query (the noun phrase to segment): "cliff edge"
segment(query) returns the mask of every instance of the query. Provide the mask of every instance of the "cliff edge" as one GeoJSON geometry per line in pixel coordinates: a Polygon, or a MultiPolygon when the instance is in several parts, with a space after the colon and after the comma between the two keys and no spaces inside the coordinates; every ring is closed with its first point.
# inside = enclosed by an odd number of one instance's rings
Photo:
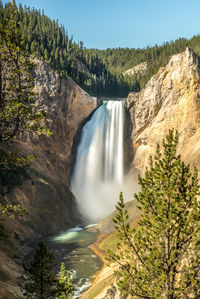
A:
{"type": "Polygon", "coordinates": [[[136,170],[143,174],[149,162],[149,155],[155,156],[156,143],[161,144],[169,129],[177,129],[180,134],[178,148],[178,152],[182,157],[185,162],[196,166],[200,170],[200,59],[191,48],[186,48],[185,52],[172,56],[166,67],[161,68],[155,76],[153,76],[142,91],[138,93],[130,93],[126,102],[127,109],[129,109],[132,126],[132,147],[134,156],[130,173],[136,170]]]}

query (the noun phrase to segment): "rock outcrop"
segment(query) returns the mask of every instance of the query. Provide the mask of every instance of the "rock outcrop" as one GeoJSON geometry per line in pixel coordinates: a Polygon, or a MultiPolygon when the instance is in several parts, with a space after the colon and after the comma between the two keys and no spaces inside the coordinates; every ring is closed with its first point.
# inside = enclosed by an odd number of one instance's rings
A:
{"type": "MultiPolygon", "coordinates": [[[[28,214],[24,215],[23,219],[10,219],[6,225],[10,231],[14,231],[13,236],[11,233],[9,244],[2,244],[1,248],[5,251],[0,253],[0,278],[0,298],[13,298],[12,293],[16,295],[19,290],[16,287],[16,277],[19,275],[20,269],[15,263],[16,259],[27,253],[27,247],[23,245],[40,237],[74,225],[81,219],[77,209],[74,197],[70,190],[70,175],[72,164],[74,157],[74,144],[78,139],[77,132],[79,132],[86,120],[101,103],[97,98],[90,96],[84,91],[70,78],[62,79],[54,72],[49,67],[46,63],[36,61],[37,66],[35,70],[35,89],[38,94],[37,108],[46,111],[46,122],[48,127],[53,134],[49,137],[43,136],[23,136],[22,140],[14,142],[14,147],[19,149],[23,154],[36,154],[37,157],[32,166],[30,173],[30,179],[23,182],[23,184],[14,188],[4,199],[10,202],[18,203],[25,209],[28,214]],[[11,294],[7,294],[6,288],[11,294]],[[15,245],[15,249],[10,248],[15,245]],[[10,252],[15,252],[14,256],[10,252]],[[12,270],[16,267],[16,271],[12,270]]],[[[6,145],[7,150],[12,150],[13,142],[10,146],[6,145]]]]}
{"type": "Polygon", "coordinates": [[[51,137],[41,136],[31,137],[27,136],[20,142],[15,142],[18,147],[26,153],[31,154],[36,154],[37,158],[34,162],[30,175],[31,179],[24,182],[23,186],[15,188],[9,196],[13,198],[23,206],[29,214],[28,219],[29,225],[43,234],[53,232],[64,226],[71,225],[77,218],[77,212],[75,202],[72,194],[70,190],[70,175],[73,157],[72,149],[74,140],[79,129],[90,115],[98,106],[101,102],[96,98],[90,96],[84,91],[70,78],[62,79],[44,63],[37,61],[35,72],[35,89],[38,94],[37,108],[46,111],[46,119],[47,125],[52,133],[51,137]]]}
{"type": "Polygon", "coordinates": [[[179,141],[178,150],[185,162],[197,166],[200,170],[200,58],[188,47],[185,52],[173,56],[166,67],[161,68],[155,76],[153,76],[142,91],[138,93],[130,93],[127,99],[126,104],[131,117],[132,127],[132,145],[134,158],[132,163],[131,172],[137,170],[141,173],[144,173],[145,168],[148,164],[150,155],[154,156],[157,143],[161,144],[169,129],[177,129],[180,135],[179,141]]]}
{"type": "Polygon", "coordinates": [[[124,72],[123,73],[124,77],[126,75],[131,76],[135,75],[139,73],[140,74],[144,74],[147,70],[149,66],[149,63],[146,61],[143,62],[137,65],[132,68],[129,69],[124,72]]]}
{"type": "Polygon", "coordinates": [[[31,180],[25,182],[21,188],[15,188],[11,196],[17,196],[17,201],[20,202],[29,213],[29,221],[31,221],[33,226],[42,233],[52,232],[65,225],[71,225],[76,221],[77,215],[76,205],[72,194],[70,190],[70,176],[73,157],[73,146],[74,140],[77,140],[77,134],[87,119],[101,103],[97,98],[90,96],[84,91],[70,78],[62,79],[56,73],[51,70],[47,64],[37,61],[35,72],[35,90],[39,95],[37,103],[38,109],[46,111],[46,119],[47,125],[52,133],[51,137],[42,136],[29,138],[29,136],[18,145],[27,153],[33,153],[37,155],[37,159],[35,160],[31,174],[31,180]]]}
{"type": "MultiPolygon", "coordinates": [[[[129,166],[129,175],[132,180],[136,172],[144,174],[146,168],[149,164],[149,158],[151,154],[154,157],[157,143],[161,144],[168,132],[168,130],[173,128],[178,130],[180,134],[178,148],[178,152],[186,163],[197,166],[200,171],[200,58],[188,47],[185,52],[173,56],[166,67],[161,68],[155,76],[153,76],[142,91],[138,93],[130,93],[126,101],[127,113],[126,118],[127,122],[126,127],[127,131],[125,136],[129,139],[125,141],[126,153],[126,166],[129,166]],[[132,142],[132,147],[128,144],[132,142]],[[132,129],[132,133],[128,132],[132,129]]],[[[115,286],[114,278],[112,278],[112,274],[115,269],[115,264],[111,267],[105,267],[96,278],[95,283],[82,298],[86,298],[95,290],[96,292],[95,299],[99,299],[103,297],[109,298],[108,294],[111,289],[112,282],[115,286]]],[[[139,212],[136,208],[136,202],[129,202],[127,205],[130,219],[135,221],[139,216],[139,212]]],[[[108,216],[105,220],[99,223],[97,227],[100,231],[106,232],[112,230],[112,226],[111,217],[108,216]]],[[[112,298],[120,298],[119,292],[112,292],[112,298]]],[[[104,244],[108,241],[104,239],[104,244]]],[[[107,237],[109,240],[110,234],[107,237]]]]}
{"type": "MultiPolygon", "coordinates": [[[[49,137],[42,136],[33,138],[27,137],[21,142],[15,144],[26,153],[35,153],[38,157],[30,174],[32,180],[27,180],[21,187],[17,187],[9,196],[9,198],[20,203],[29,213],[24,222],[13,220],[9,225],[15,227],[15,239],[30,239],[38,235],[53,232],[64,227],[69,226],[78,221],[77,210],[73,196],[70,190],[70,174],[74,158],[79,132],[85,121],[100,103],[96,98],[92,98],[74,83],[70,78],[62,79],[50,70],[48,65],[38,62],[36,72],[36,90],[39,94],[38,108],[47,111],[47,123],[53,135],[49,137]]],[[[200,171],[200,58],[188,47],[185,52],[173,56],[166,67],[161,68],[156,75],[152,77],[143,90],[138,93],[130,93],[126,101],[128,125],[126,124],[127,131],[126,150],[127,157],[125,161],[127,170],[132,156],[132,162],[129,172],[130,178],[137,171],[143,174],[148,163],[150,155],[154,156],[157,143],[161,143],[171,128],[177,129],[180,135],[178,147],[178,151],[185,162],[196,166],[200,171]]],[[[13,268],[13,264],[5,264],[0,258],[0,266],[5,276],[9,276],[13,268]]],[[[110,218],[107,218],[107,222],[100,224],[99,228],[107,231],[110,226],[110,218]]],[[[135,204],[130,203],[131,208],[135,209],[135,204]]],[[[13,294],[15,285],[13,277],[13,294]]]]}

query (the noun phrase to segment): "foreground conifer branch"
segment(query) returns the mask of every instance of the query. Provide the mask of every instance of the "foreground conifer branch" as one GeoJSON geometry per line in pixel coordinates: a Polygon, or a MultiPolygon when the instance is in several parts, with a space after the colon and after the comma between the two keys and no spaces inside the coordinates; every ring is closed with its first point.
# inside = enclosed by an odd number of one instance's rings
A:
{"type": "Polygon", "coordinates": [[[121,294],[126,295],[130,294],[134,298],[147,298],[151,299],[164,298],[199,298],[200,294],[200,208],[197,198],[199,194],[198,175],[197,169],[191,174],[189,165],[185,165],[180,156],[176,153],[178,141],[178,131],[170,130],[166,138],[163,142],[163,148],[162,153],[158,145],[155,158],[150,160],[150,167],[146,171],[144,178],[139,177],[138,180],[142,190],[135,197],[138,203],[138,207],[142,210],[142,215],[137,228],[131,228],[128,223],[128,217],[124,202],[122,192],[117,207],[117,216],[113,219],[119,240],[117,253],[109,250],[107,259],[120,265],[114,275],[117,277],[117,284],[121,294]]]}
{"type": "Polygon", "coordinates": [[[0,229],[0,239],[5,236],[4,228],[2,221],[8,216],[7,209],[9,205],[9,215],[13,217],[20,214],[22,209],[18,205],[14,205],[4,201],[2,195],[9,193],[12,188],[20,183],[25,179],[29,178],[28,170],[33,160],[36,156],[34,155],[25,156],[20,152],[16,150],[14,141],[22,139],[28,136],[44,134],[48,136],[51,134],[45,124],[45,115],[44,111],[37,111],[37,94],[33,92],[34,84],[34,79],[33,74],[35,65],[31,61],[25,47],[20,27],[23,17],[20,13],[14,0],[7,3],[7,14],[3,13],[3,8],[0,2],[0,93],[0,180],[0,225],[2,229],[0,229]],[[12,144],[13,152],[4,151],[8,143],[12,144]]]}
{"type": "Polygon", "coordinates": [[[0,142],[11,140],[24,134],[25,132],[28,133],[44,134],[49,135],[50,133],[46,127],[44,121],[44,111],[36,111],[36,106],[37,94],[33,92],[34,84],[34,80],[33,75],[34,65],[31,61],[27,52],[24,48],[24,41],[22,37],[19,24],[22,22],[22,17],[19,13],[15,1],[13,0],[12,5],[9,1],[9,17],[4,16],[1,12],[0,17],[0,93],[0,142]]]}
{"type": "Polygon", "coordinates": [[[51,298],[60,298],[58,299],[67,298],[72,298],[74,287],[70,277],[70,273],[66,269],[64,263],[61,264],[59,276],[55,270],[55,258],[52,252],[50,252],[47,246],[44,241],[41,241],[36,249],[34,253],[33,260],[28,264],[24,264],[25,277],[24,282],[21,287],[25,298],[38,298],[42,299],[51,298]]]}

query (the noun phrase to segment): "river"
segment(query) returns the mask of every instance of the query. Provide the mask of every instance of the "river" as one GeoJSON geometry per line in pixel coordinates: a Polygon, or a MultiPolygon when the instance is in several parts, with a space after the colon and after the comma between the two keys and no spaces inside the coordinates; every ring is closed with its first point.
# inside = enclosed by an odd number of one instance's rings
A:
{"type": "Polygon", "coordinates": [[[79,298],[82,292],[88,289],[91,284],[91,281],[97,273],[102,267],[104,263],[87,247],[96,241],[97,237],[97,233],[93,232],[89,232],[79,227],[75,227],[58,233],[51,237],[45,238],[45,241],[48,246],[48,248],[54,252],[56,261],[59,267],[62,261],[64,262],[67,270],[71,271],[73,281],[75,286],[75,292],[73,298],[79,298]]]}

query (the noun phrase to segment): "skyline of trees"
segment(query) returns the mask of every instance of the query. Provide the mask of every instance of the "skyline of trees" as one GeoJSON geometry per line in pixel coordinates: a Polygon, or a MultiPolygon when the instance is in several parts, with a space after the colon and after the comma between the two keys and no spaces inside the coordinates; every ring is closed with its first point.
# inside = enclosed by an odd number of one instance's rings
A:
{"type": "MultiPolygon", "coordinates": [[[[31,56],[47,62],[53,69],[59,73],[61,77],[69,76],[81,87],[92,95],[99,96],[126,97],[130,91],[140,91],[151,77],[155,74],[161,66],[165,66],[173,54],[179,53],[185,50],[186,46],[189,46],[200,55],[200,35],[197,35],[190,39],[180,38],[174,41],[167,42],[160,46],[156,45],[152,47],[148,47],[141,49],[118,48],[102,50],[94,49],[85,49],[83,41],[75,42],[63,25],[59,25],[58,21],[52,20],[39,10],[19,5],[19,13],[20,17],[19,22],[20,30],[25,47],[28,52],[31,56]],[[132,76],[124,76],[123,72],[145,61],[148,63],[147,71],[143,73],[138,73],[132,76]]],[[[4,19],[9,17],[7,3],[4,7],[1,3],[1,9],[4,19]]]]}

